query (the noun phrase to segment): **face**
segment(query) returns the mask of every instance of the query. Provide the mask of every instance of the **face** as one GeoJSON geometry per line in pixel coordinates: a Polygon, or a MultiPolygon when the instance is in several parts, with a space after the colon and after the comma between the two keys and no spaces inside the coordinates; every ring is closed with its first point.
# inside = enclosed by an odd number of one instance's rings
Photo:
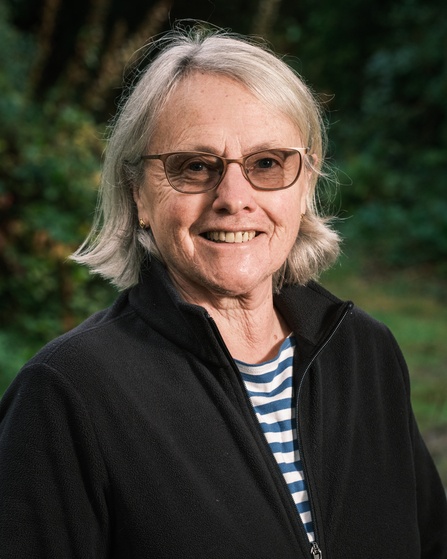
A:
{"type": "MultiPolygon", "coordinates": [[[[186,298],[192,300],[218,294],[235,297],[244,296],[271,289],[272,274],[282,266],[297,236],[300,222],[300,214],[305,213],[308,176],[303,167],[299,180],[290,188],[279,191],[256,191],[244,177],[239,164],[229,164],[226,175],[216,190],[198,194],[186,194],[175,191],[167,181],[161,160],[146,161],[145,183],[133,193],[138,209],[138,217],[150,226],[171,278],[186,298]],[[226,241],[217,242],[208,238],[215,236],[226,241]]],[[[160,117],[155,134],[146,154],[157,154],[180,151],[201,151],[229,158],[238,158],[263,149],[275,147],[302,147],[300,135],[294,124],[286,117],[271,110],[242,86],[228,78],[196,73],[180,83],[160,117]]]]}

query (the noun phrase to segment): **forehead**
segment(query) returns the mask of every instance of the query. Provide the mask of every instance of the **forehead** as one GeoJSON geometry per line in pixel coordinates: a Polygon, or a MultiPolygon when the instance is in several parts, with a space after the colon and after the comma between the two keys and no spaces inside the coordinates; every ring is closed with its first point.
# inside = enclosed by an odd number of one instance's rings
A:
{"type": "Polygon", "coordinates": [[[214,151],[225,150],[233,142],[238,143],[245,150],[258,143],[279,147],[294,147],[300,136],[298,129],[291,119],[259,99],[244,86],[231,78],[224,76],[201,73],[197,72],[181,81],[174,90],[157,120],[156,130],[150,146],[163,151],[197,149],[194,144],[215,146],[214,151]]]}

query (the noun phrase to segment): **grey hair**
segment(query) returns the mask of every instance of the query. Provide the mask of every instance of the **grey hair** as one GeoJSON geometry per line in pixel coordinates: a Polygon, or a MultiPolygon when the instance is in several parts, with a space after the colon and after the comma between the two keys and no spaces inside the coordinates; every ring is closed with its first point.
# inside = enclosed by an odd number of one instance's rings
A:
{"type": "Polygon", "coordinates": [[[176,28],[153,44],[162,51],[149,65],[123,104],[111,128],[103,169],[98,207],[92,230],[83,245],[70,257],[77,262],[89,266],[92,272],[101,274],[119,288],[124,289],[137,283],[141,266],[148,253],[163,261],[151,231],[139,228],[137,208],[131,191],[142,184],[144,171],[139,157],[147,149],[161,113],[177,84],[186,77],[197,72],[226,76],[240,83],[265,104],[290,118],[300,132],[304,146],[308,147],[310,156],[305,156],[305,165],[311,176],[307,200],[307,210],[295,242],[284,264],[273,276],[273,290],[278,291],[283,285],[304,284],[332,265],[339,254],[340,237],[331,227],[331,218],[318,215],[316,185],[318,179],[327,175],[322,169],[326,142],[325,129],[320,107],[311,91],[293,70],[264,45],[260,45],[247,38],[225,32],[196,27],[189,30],[176,28]]]}

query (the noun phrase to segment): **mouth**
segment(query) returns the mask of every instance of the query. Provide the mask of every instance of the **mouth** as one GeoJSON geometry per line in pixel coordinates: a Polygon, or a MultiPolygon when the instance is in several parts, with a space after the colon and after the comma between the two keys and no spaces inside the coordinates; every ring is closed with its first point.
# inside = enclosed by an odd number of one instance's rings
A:
{"type": "Polygon", "coordinates": [[[251,240],[258,234],[254,231],[239,231],[235,232],[219,231],[210,231],[203,234],[202,236],[211,241],[218,243],[242,243],[247,242],[251,240]]]}

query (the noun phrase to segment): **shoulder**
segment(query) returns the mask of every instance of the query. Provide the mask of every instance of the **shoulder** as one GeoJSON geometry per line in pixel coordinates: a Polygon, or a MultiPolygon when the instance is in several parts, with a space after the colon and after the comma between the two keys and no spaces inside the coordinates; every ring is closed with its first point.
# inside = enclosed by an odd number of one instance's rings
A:
{"type": "Polygon", "coordinates": [[[344,301],[334,295],[318,283],[312,281],[304,286],[297,286],[285,288],[280,294],[275,297],[275,303],[296,334],[304,338],[313,345],[317,347],[336,330],[338,332],[337,337],[341,334],[350,339],[350,344],[369,344],[388,342],[393,343],[394,339],[386,326],[355,305],[352,301],[344,301]]]}
{"type": "MultiPolygon", "coordinates": [[[[344,325],[360,336],[365,335],[369,336],[373,333],[377,336],[395,340],[389,329],[385,324],[373,317],[361,308],[356,305],[353,300],[351,307],[344,325]]],[[[328,305],[342,305],[346,302],[336,296],[321,285],[315,282],[311,282],[305,287],[326,301],[328,305]]]]}
{"type": "Polygon", "coordinates": [[[128,293],[124,291],[110,308],[95,313],[74,329],[54,339],[45,346],[25,364],[13,383],[20,385],[37,383],[43,386],[47,381],[53,383],[70,384],[74,387],[92,383],[105,370],[110,369],[110,365],[119,350],[123,347],[123,338],[130,335],[137,319],[134,309],[128,304],[128,293]]]}
{"type": "Polygon", "coordinates": [[[299,303],[298,313],[300,308],[305,310],[306,324],[301,326],[304,331],[310,332],[306,339],[315,339],[323,340],[335,330],[332,342],[325,351],[330,358],[343,364],[343,368],[349,368],[354,367],[358,370],[370,371],[371,374],[385,374],[391,370],[400,371],[398,375],[404,382],[408,390],[408,371],[404,358],[395,338],[387,326],[350,301],[343,301],[315,282],[310,282],[304,287],[299,289],[297,296],[299,303]],[[313,322],[319,333],[319,338],[314,334],[312,338],[311,326],[313,322]],[[314,321],[316,315],[319,321],[314,321]]]}
{"type": "Polygon", "coordinates": [[[127,293],[122,293],[111,307],[95,313],[75,328],[51,341],[40,350],[27,364],[27,366],[39,364],[45,364],[51,367],[66,354],[71,357],[84,351],[88,351],[89,345],[97,343],[106,339],[110,340],[113,333],[121,328],[124,323],[128,322],[134,312],[127,302],[127,293]]]}
{"type": "Polygon", "coordinates": [[[52,341],[40,350],[19,372],[2,398],[0,405],[0,424],[5,418],[36,417],[44,416],[50,421],[64,417],[69,425],[75,417],[83,417],[81,424],[86,424],[91,416],[111,418],[111,414],[120,406],[126,386],[126,369],[136,369],[136,363],[141,359],[135,349],[138,335],[135,331],[143,330],[137,314],[128,301],[128,292],[123,292],[110,308],[94,314],[77,327],[52,341]]]}
{"type": "MultiPolygon", "coordinates": [[[[338,341],[335,345],[335,352],[343,356],[346,361],[346,366],[355,364],[358,368],[380,377],[384,375],[388,377],[393,377],[400,383],[404,383],[406,394],[410,393],[408,368],[401,350],[393,334],[387,325],[378,320],[353,303],[342,324],[338,336],[338,341]],[[392,375],[390,371],[394,371],[398,375],[392,375]]],[[[320,285],[314,283],[308,287],[330,301],[343,303],[343,302],[320,285]]]]}

